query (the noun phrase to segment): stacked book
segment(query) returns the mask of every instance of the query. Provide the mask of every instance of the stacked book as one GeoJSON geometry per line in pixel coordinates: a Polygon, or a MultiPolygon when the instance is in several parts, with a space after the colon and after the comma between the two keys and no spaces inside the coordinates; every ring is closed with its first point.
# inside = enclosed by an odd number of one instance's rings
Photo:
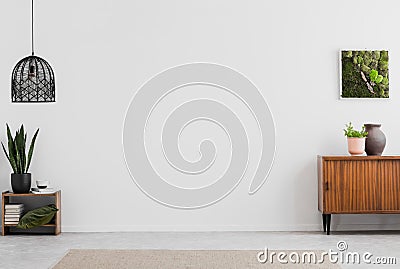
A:
{"type": "Polygon", "coordinates": [[[24,207],[24,205],[22,204],[5,204],[5,217],[4,215],[6,225],[14,225],[18,224],[19,220],[23,213],[24,207]]]}
{"type": "Polygon", "coordinates": [[[56,190],[55,189],[51,187],[46,187],[48,188],[42,188],[44,189],[38,188],[31,188],[31,192],[35,194],[51,194],[56,192],[56,190]]]}

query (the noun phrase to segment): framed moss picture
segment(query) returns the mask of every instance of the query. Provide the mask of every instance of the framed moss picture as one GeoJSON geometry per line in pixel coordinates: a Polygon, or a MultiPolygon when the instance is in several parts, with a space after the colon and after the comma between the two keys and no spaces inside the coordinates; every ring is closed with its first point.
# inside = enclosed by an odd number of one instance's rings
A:
{"type": "Polygon", "coordinates": [[[387,50],[340,50],[340,98],[343,99],[366,98],[372,99],[379,98],[389,98],[389,69],[388,65],[389,61],[389,55],[387,50]]]}

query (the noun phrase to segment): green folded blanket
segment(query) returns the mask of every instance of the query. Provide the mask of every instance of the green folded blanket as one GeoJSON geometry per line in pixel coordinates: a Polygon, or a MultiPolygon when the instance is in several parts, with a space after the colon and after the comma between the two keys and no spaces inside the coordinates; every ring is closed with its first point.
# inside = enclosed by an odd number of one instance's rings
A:
{"type": "Polygon", "coordinates": [[[57,212],[58,210],[54,204],[44,206],[27,212],[20,220],[17,226],[16,227],[18,228],[27,229],[40,226],[49,223],[57,212]]]}

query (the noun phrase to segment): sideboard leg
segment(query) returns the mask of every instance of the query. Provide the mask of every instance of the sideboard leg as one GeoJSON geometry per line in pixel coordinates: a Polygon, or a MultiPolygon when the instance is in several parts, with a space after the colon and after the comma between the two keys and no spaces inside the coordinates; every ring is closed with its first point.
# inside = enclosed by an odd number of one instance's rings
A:
{"type": "Polygon", "coordinates": [[[331,214],[327,214],[326,217],[326,230],[328,236],[330,233],[331,218],[331,214]]]}
{"type": "Polygon", "coordinates": [[[322,214],[323,229],[324,232],[326,232],[326,225],[327,215],[326,214],[322,214]]]}

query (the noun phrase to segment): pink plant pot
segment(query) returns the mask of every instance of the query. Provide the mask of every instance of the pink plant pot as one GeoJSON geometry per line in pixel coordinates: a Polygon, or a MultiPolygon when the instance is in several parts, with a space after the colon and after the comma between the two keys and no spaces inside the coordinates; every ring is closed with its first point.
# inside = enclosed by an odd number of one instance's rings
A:
{"type": "Polygon", "coordinates": [[[348,137],[347,139],[348,143],[348,150],[351,155],[361,155],[364,153],[365,149],[365,137],[363,138],[348,137]]]}

